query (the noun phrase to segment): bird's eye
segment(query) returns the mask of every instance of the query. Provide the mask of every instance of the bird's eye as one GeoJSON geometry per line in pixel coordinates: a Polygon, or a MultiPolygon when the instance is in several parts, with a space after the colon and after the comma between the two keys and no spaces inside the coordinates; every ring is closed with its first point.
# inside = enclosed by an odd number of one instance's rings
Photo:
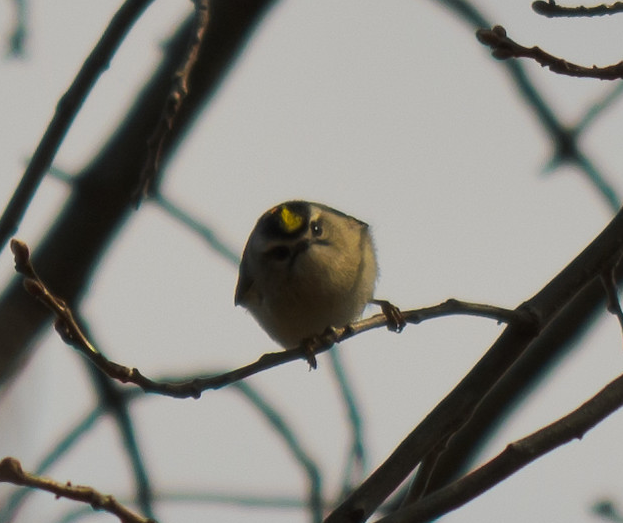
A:
{"type": "Polygon", "coordinates": [[[311,224],[311,231],[313,236],[318,237],[322,235],[323,231],[322,224],[318,221],[313,221],[311,224]]]}
{"type": "Polygon", "coordinates": [[[281,261],[286,260],[290,255],[290,251],[288,247],[281,245],[272,248],[266,252],[266,256],[274,260],[281,261]]]}

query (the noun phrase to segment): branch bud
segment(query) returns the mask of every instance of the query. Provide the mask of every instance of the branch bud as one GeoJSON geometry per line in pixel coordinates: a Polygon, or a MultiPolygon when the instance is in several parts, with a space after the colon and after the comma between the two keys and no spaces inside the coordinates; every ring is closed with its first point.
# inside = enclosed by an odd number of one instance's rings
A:
{"type": "Polygon", "coordinates": [[[15,267],[18,272],[23,272],[29,263],[30,256],[29,249],[26,243],[20,240],[13,238],[10,243],[10,247],[15,259],[15,267]]]}

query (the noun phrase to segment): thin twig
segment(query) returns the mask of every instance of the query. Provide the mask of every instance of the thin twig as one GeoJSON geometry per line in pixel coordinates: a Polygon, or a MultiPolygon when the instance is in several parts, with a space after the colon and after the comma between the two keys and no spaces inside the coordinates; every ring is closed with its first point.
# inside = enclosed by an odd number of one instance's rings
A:
{"type": "Polygon", "coordinates": [[[108,68],[110,60],[133,25],[152,0],[127,0],[116,13],[94,49],[85,61],[76,77],[67,91],[58,102],[56,111],[17,187],[0,219],[0,251],[4,248],[8,240],[16,231],[32,198],[58,150],[74,119],[99,76],[108,68]]]}
{"type": "MultiPolygon", "coordinates": [[[[308,342],[304,342],[298,348],[272,353],[266,353],[255,362],[223,374],[199,378],[183,382],[158,382],[146,377],[136,368],[130,368],[111,361],[95,348],[78,325],[71,310],[62,298],[55,296],[37,274],[30,260],[29,250],[26,244],[14,238],[11,242],[11,248],[14,254],[16,270],[25,276],[24,287],[34,297],[40,301],[56,315],[55,328],[65,342],[80,352],[108,376],[123,383],[132,383],[149,392],[180,398],[199,398],[204,391],[218,389],[270,368],[298,359],[308,360],[310,350],[317,354],[328,350],[335,344],[371,329],[391,326],[392,322],[383,314],[378,314],[343,327],[332,329],[308,342]]],[[[486,305],[463,302],[451,299],[437,306],[403,312],[404,319],[409,323],[417,324],[425,320],[455,314],[477,315],[512,323],[520,331],[529,333],[534,331],[535,325],[533,316],[523,310],[510,310],[486,305]]]]}
{"type": "Polygon", "coordinates": [[[73,486],[70,482],[62,483],[25,472],[16,458],[6,457],[0,461],[0,482],[4,482],[37,489],[49,492],[56,496],[87,503],[95,510],[103,510],[118,517],[122,523],[155,523],[155,520],[138,515],[119,503],[113,496],[102,494],[91,487],[83,486],[73,486]]]}
{"type": "Polygon", "coordinates": [[[344,496],[352,491],[354,485],[359,483],[367,469],[367,463],[366,446],[364,442],[363,420],[361,414],[361,410],[358,403],[352,384],[347,375],[343,364],[340,351],[333,350],[329,352],[331,360],[331,369],[333,373],[341,394],[349,423],[351,437],[351,441],[346,464],[343,469],[342,476],[342,492],[344,496]]]}
{"type": "Polygon", "coordinates": [[[605,94],[602,99],[596,101],[589,106],[580,120],[573,126],[571,130],[576,136],[583,132],[600,116],[604,114],[606,110],[610,109],[615,101],[623,95],[623,83],[617,83],[610,91],[605,94]]]}
{"type": "Polygon", "coordinates": [[[417,503],[399,510],[381,519],[376,523],[413,523],[433,520],[463,505],[502,481],[538,458],[575,439],[581,439],[583,435],[611,414],[623,406],[623,375],[611,382],[594,396],[568,415],[522,439],[508,445],[503,452],[473,472],[449,485],[429,495],[417,503]]]}
{"type": "Polygon", "coordinates": [[[146,517],[155,519],[154,508],[154,495],[152,482],[146,467],[146,461],[143,456],[129,407],[130,398],[129,391],[122,388],[88,361],[83,359],[84,363],[88,368],[100,402],[102,406],[101,413],[108,413],[113,419],[119,431],[124,450],[134,477],[135,489],[135,496],[134,503],[146,517]]]}
{"type": "Polygon", "coordinates": [[[134,196],[137,207],[140,203],[141,198],[147,196],[155,182],[155,178],[159,170],[164,144],[186,97],[189,92],[189,79],[196,63],[207,28],[209,18],[208,13],[208,0],[193,0],[195,7],[194,25],[190,38],[186,54],[183,58],[180,66],[173,76],[173,84],[166,100],[158,123],[148,142],[147,158],[140,175],[139,182],[134,196]]]}
{"type": "Polygon", "coordinates": [[[154,195],[152,200],[171,217],[180,222],[199,235],[207,242],[210,247],[231,264],[237,267],[240,262],[240,257],[213,230],[192,216],[186,211],[174,203],[159,192],[154,195]]]}
{"type": "Polygon", "coordinates": [[[302,447],[300,438],[296,436],[290,425],[285,419],[255,388],[244,382],[237,382],[233,386],[238,389],[268,421],[282,439],[296,460],[303,468],[309,480],[308,508],[312,516],[312,522],[317,523],[322,522],[323,507],[321,474],[318,466],[309,453],[302,447]]]}
{"type": "MultiPolygon", "coordinates": [[[[203,506],[209,509],[219,506],[229,509],[233,507],[239,507],[253,514],[272,509],[280,510],[284,513],[291,512],[295,510],[306,510],[308,501],[295,495],[263,494],[258,494],[257,489],[252,492],[242,492],[224,493],[205,491],[190,491],[186,489],[182,491],[162,490],[157,493],[156,498],[159,503],[165,505],[183,504],[196,506],[203,506]]],[[[71,523],[82,520],[92,512],[83,508],[66,513],[57,520],[49,520],[49,523],[71,523]]]]}
{"type": "Polygon", "coordinates": [[[610,5],[602,4],[593,7],[579,6],[571,7],[559,6],[552,0],[546,1],[538,0],[532,3],[533,10],[537,13],[551,18],[556,17],[591,17],[608,15],[612,15],[623,11],[623,2],[616,2],[610,5]]]}
{"type": "MultiPolygon", "coordinates": [[[[506,68],[527,105],[534,113],[551,138],[555,148],[553,156],[555,160],[549,163],[550,167],[563,160],[575,165],[584,173],[606,201],[612,211],[617,212],[621,205],[620,199],[614,189],[612,184],[607,181],[606,177],[583,151],[583,147],[579,142],[580,133],[577,128],[571,128],[563,123],[554,112],[542,93],[538,90],[519,61],[513,60],[503,62],[506,68]]],[[[457,14],[477,30],[492,25],[474,5],[464,0],[435,0],[435,3],[443,5],[457,14]]]]}
{"type": "MultiPolygon", "coordinates": [[[[95,424],[101,418],[102,412],[99,405],[82,418],[47,454],[36,468],[35,475],[42,475],[55,463],[69,451],[95,424]]],[[[0,520],[4,523],[10,523],[15,517],[19,509],[30,495],[36,491],[29,489],[18,489],[9,498],[4,501],[4,505],[0,510],[0,520]]]]}
{"type": "Polygon", "coordinates": [[[492,54],[496,59],[505,60],[511,58],[529,58],[556,73],[573,77],[594,78],[604,80],[614,80],[623,78],[623,61],[613,65],[601,67],[594,66],[588,67],[577,65],[552,55],[535,46],[528,48],[517,43],[508,37],[505,29],[499,25],[489,29],[481,29],[477,31],[476,36],[481,43],[488,46],[492,49],[492,54]]]}

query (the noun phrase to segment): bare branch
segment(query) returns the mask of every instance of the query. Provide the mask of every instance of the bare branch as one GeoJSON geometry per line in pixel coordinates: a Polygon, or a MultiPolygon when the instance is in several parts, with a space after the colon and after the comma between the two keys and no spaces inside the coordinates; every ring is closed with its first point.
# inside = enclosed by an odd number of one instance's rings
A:
{"type": "Polygon", "coordinates": [[[2,250],[10,237],[15,233],[36,190],[50,165],[74,119],[99,76],[106,70],[112,57],[133,25],[152,0],[127,0],[116,13],[98,43],[84,63],[72,84],[57,105],[56,111],[30,162],[0,220],[0,250],[2,250]]]}
{"type": "Polygon", "coordinates": [[[337,350],[329,351],[331,362],[331,368],[342,399],[349,423],[351,439],[346,462],[342,474],[342,497],[353,491],[353,486],[361,482],[367,469],[367,453],[364,441],[363,420],[360,407],[355,394],[353,387],[342,362],[341,352],[337,350]]]}
{"type": "Polygon", "coordinates": [[[535,46],[528,48],[517,43],[508,37],[505,29],[499,25],[489,29],[481,29],[477,31],[476,36],[481,43],[490,47],[494,57],[501,60],[524,57],[532,59],[544,67],[548,68],[553,72],[564,75],[576,77],[593,78],[604,80],[614,80],[623,78],[623,61],[610,66],[600,67],[595,66],[587,67],[571,63],[561,58],[556,57],[535,46]]]}
{"type": "MultiPolygon", "coordinates": [[[[371,329],[391,326],[391,320],[384,314],[378,314],[343,327],[330,329],[324,334],[304,342],[297,348],[278,352],[265,354],[256,362],[220,375],[193,379],[189,381],[173,383],[158,382],[146,377],[136,368],[130,368],[108,360],[89,340],[75,320],[73,313],[64,300],[54,294],[37,274],[30,260],[29,249],[24,242],[12,239],[11,246],[15,259],[16,270],[25,276],[24,285],[26,291],[50,309],[56,316],[55,328],[65,342],[79,351],[108,376],[124,383],[133,383],[146,391],[179,398],[200,397],[203,391],[217,389],[241,380],[259,372],[298,359],[304,359],[308,362],[310,351],[315,354],[327,351],[335,344],[371,329]]],[[[402,312],[406,322],[417,324],[427,319],[455,314],[479,315],[503,321],[511,321],[520,330],[533,333],[535,326],[533,317],[524,310],[512,311],[487,305],[477,304],[451,299],[437,306],[402,312]]]]}
{"type": "Polygon", "coordinates": [[[579,439],[592,428],[623,405],[623,375],[609,384],[597,394],[570,414],[524,438],[508,445],[502,453],[470,474],[431,494],[420,501],[402,509],[378,521],[378,523],[412,523],[430,521],[459,507],[491,488],[541,456],[575,439],[579,439]]]}
{"type": "MultiPolygon", "coordinates": [[[[579,133],[577,128],[570,128],[557,116],[544,96],[535,85],[520,62],[515,60],[508,60],[503,63],[528,107],[532,109],[546,132],[549,134],[554,146],[554,160],[550,162],[550,166],[564,161],[575,165],[585,173],[591,183],[595,186],[606,201],[613,213],[617,212],[621,205],[620,199],[614,189],[612,184],[583,150],[583,146],[579,142],[579,133]]],[[[472,3],[465,0],[437,0],[435,2],[446,6],[471,25],[476,30],[492,25],[472,3]]]]}
{"type": "Polygon", "coordinates": [[[219,255],[231,264],[237,267],[240,262],[240,256],[230,247],[227,244],[214,230],[199,221],[182,208],[174,203],[160,192],[156,192],[151,201],[156,204],[168,214],[172,218],[178,221],[194,232],[200,235],[203,240],[219,255]]]}
{"type": "Polygon", "coordinates": [[[23,470],[19,461],[14,458],[6,457],[0,461],[0,482],[11,483],[15,485],[33,488],[49,492],[57,496],[89,504],[96,510],[103,510],[117,516],[122,523],[155,523],[155,520],[138,515],[116,501],[114,497],[102,494],[90,487],[84,486],[74,486],[69,482],[63,484],[50,479],[41,477],[28,473],[23,470]]]}
{"type": "Polygon", "coordinates": [[[623,2],[616,2],[610,5],[603,4],[591,7],[582,6],[570,7],[560,6],[556,4],[554,0],[545,1],[540,0],[533,2],[532,7],[535,12],[550,18],[557,17],[592,17],[597,16],[612,15],[623,11],[623,2]]]}
{"type": "Polygon", "coordinates": [[[295,435],[290,425],[266,399],[260,394],[258,390],[243,382],[239,382],[234,385],[258,410],[267,420],[280,437],[295,459],[303,468],[309,483],[308,507],[314,523],[321,523],[324,504],[321,487],[322,485],[319,467],[308,451],[304,449],[300,438],[295,435]]]}
{"type": "MultiPolygon", "coordinates": [[[[166,44],[161,62],[154,74],[137,95],[134,103],[125,117],[100,150],[95,151],[82,170],[77,173],[65,206],[51,224],[32,258],[48,261],[44,267],[46,281],[70,303],[77,304],[87,291],[99,261],[111,246],[132,213],[132,199],[146,155],[146,140],[157,124],[164,102],[170,91],[172,78],[188,46],[188,36],[192,28],[194,18],[192,14],[184,20],[166,44]]],[[[164,144],[162,162],[171,158],[184,135],[217,90],[232,64],[243,51],[253,32],[276,1],[272,0],[216,1],[210,3],[211,19],[203,48],[193,74],[193,85],[164,144]]],[[[5,334],[0,349],[0,389],[20,369],[20,365],[48,325],[52,315],[23,292],[21,279],[17,278],[5,288],[0,298],[0,328],[5,334]]]]}
{"type": "Polygon", "coordinates": [[[194,27],[191,33],[187,52],[173,78],[173,85],[164,105],[160,119],[152,135],[148,141],[147,159],[142,169],[137,189],[134,196],[138,207],[140,200],[148,194],[159,169],[165,140],[173,126],[174,122],[189,91],[189,78],[195,66],[207,28],[209,18],[208,13],[208,0],[193,0],[195,7],[194,27]]]}
{"type": "Polygon", "coordinates": [[[571,130],[576,136],[585,130],[611,107],[615,101],[623,95],[623,84],[616,83],[610,91],[605,94],[602,99],[596,101],[587,108],[582,118],[575,124],[571,130]]]}

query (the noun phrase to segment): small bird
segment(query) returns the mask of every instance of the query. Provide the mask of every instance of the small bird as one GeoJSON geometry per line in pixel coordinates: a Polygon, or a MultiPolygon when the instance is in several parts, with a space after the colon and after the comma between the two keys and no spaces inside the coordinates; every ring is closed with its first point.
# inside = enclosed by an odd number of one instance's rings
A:
{"type": "MultiPolygon", "coordinates": [[[[270,337],[287,349],[298,347],[303,342],[318,336],[331,327],[342,327],[359,317],[368,302],[379,303],[388,317],[388,309],[394,315],[399,310],[387,302],[373,300],[377,271],[376,255],[368,225],[362,221],[322,204],[297,200],[282,203],[270,209],[260,217],[250,235],[243,253],[235,295],[235,304],[247,308],[270,337]]],[[[307,356],[310,366],[315,369],[316,363],[313,351],[307,356]]],[[[400,316],[396,322],[394,330],[400,330],[405,323],[400,316]]]]}

